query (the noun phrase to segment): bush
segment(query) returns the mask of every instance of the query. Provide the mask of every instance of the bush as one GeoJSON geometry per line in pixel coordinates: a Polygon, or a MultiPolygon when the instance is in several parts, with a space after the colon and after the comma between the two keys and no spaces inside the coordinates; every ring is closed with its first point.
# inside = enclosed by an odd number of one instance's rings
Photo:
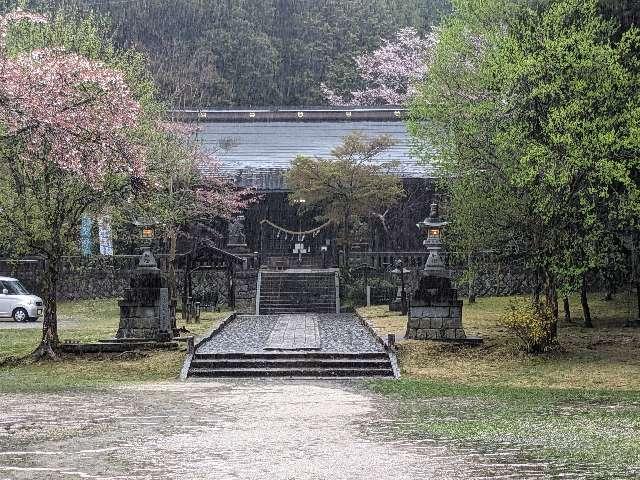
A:
{"type": "Polygon", "coordinates": [[[521,341],[526,351],[530,353],[541,353],[549,349],[555,340],[555,325],[556,321],[554,317],[553,310],[545,303],[535,303],[530,299],[520,299],[512,300],[506,313],[501,316],[500,322],[515,334],[521,341]]]}

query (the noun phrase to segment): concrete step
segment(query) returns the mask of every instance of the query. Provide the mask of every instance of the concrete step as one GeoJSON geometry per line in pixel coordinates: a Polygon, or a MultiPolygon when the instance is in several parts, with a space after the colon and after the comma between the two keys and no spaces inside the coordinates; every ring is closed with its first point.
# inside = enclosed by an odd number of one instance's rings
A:
{"type": "Polygon", "coordinates": [[[384,352],[296,352],[287,351],[285,352],[255,352],[247,353],[243,352],[233,353],[222,352],[218,353],[196,353],[194,359],[195,360],[226,359],[236,359],[240,360],[245,359],[329,359],[333,360],[346,359],[379,359],[388,360],[388,355],[384,352]]]}
{"type": "Polygon", "coordinates": [[[335,306],[335,300],[326,302],[305,301],[297,302],[279,300],[281,301],[271,301],[264,299],[260,299],[260,306],[281,307],[302,307],[307,306],[328,307],[335,306]]]}
{"type": "Polygon", "coordinates": [[[335,291],[335,286],[323,286],[311,285],[307,283],[297,283],[294,285],[267,285],[261,284],[261,291],[270,292],[281,292],[286,293],[295,294],[308,291],[318,292],[330,294],[335,291]]]}
{"type": "Polygon", "coordinates": [[[293,359],[194,359],[191,364],[191,368],[220,369],[250,369],[254,368],[273,369],[296,368],[325,368],[334,369],[338,368],[349,369],[385,369],[390,367],[388,359],[331,359],[295,358],[293,359]]]}
{"type": "Polygon", "coordinates": [[[290,298],[297,298],[303,296],[335,297],[335,292],[330,291],[314,290],[287,291],[271,290],[265,290],[267,291],[261,289],[260,293],[261,297],[273,296],[277,297],[290,298]]]}
{"type": "Polygon", "coordinates": [[[393,377],[393,372],[390,367],[388,368],[275,368],[271,369],[255,368],[244,368],[240,369],[232,368],[191,368],[189,371],[189,377],[233,377],[237,378],[258,377],[294,377],[325,378],[393,377]]]}
{"type": "Polygon", "coordinates": [[[327,307],[301,307],[297,308],[291,307],[274,308],[268,307],[264,307],[260,306],[260,315],[276,315],[295,314],[314,313],[318,314],[329,313],[335,313],[335,305],[331,308],[327,307]]]}

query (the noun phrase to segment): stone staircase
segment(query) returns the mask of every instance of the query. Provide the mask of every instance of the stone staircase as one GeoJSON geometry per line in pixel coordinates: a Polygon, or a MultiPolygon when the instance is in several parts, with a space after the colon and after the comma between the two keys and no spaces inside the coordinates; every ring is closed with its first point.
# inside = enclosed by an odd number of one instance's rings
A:
{"type": "Polygon", "coordinates": [[[337,269],[289,269],[285,270],[261,270],[258,279],[256,306],[256,314],[268,315],[292,313],[334,313],[339,312],[339,301],[336,297],[337,291],[338,274],[337,269]]]}
{"type": "Polygon", "coordinates": [[[237,378],[258,377],[338,378],[381,377],[395,377],[388,353],[382,352],[339,353],[321,352],[236,353],[196,353],[189,366],[188,377],[233,377],[237,378]]]}

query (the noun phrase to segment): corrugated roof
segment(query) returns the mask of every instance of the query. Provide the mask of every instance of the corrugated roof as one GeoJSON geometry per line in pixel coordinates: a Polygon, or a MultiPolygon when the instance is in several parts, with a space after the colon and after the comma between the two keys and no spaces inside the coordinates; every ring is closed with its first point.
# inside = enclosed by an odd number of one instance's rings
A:
{"type": "Polygon", "coordinates": [[[328,157],[332,148],[340,144],[343,138],[354,131],[358,131],[370,136],[385,134],[392,136],[396,140],[397,144],[376,159],[380,162],[399,161],[397,173],[406,177],[424,177],[429,175],[428,168],[419,164],[410,152],[410,140],[404,122],[393,121],[377,122],[328,122],[310,123],[288,122],[266,123],[240,123],[228,122],[200,124],[198,138],[206,148],[217,149],[221,141],[232,140],[235,145],[230,150],[218,153],[224,171],[229,174],[236,170],[247,169],[286,169],[297,155],[328,157]]]}

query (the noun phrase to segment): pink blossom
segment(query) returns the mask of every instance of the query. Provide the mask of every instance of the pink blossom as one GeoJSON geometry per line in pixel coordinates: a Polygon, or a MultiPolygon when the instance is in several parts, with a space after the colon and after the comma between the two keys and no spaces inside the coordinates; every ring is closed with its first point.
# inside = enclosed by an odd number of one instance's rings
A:
{"type": "Polygon", "coordinates": [[[109,173],[122,173],[135,176],[144,176],[145,168],[143,151],[130,137],[130,130],[137,125],[140,109],[125,81],[121,72],[78,55],[52,49],[43,49],[9,58],[0,57],[0,122],[6,129],[5,140],[11,138],[20,145],[19,155],[37,167],[52,163],[60,169],[85,177],[96,189],[109,173]]]}
{"type": "Polygon", "coordinates": [[[370,53],[356,57],[355,62],[361,77],[368,85],[366,89],[357,91],[352,91],[345,97],[339,95],[325,85],[321,85],[322,91],[325,97],[332,105],[342,105],[387,104],[398,105],[406,103],[416,91],[416,84],[425,77],[433,61],[435,47],[437,43],[437,34],[433,31],[423,38],[419,36],[416,30],[412,28],[404,28],[397,32],[395,40],[384,39],[382,46],[370,53]]]}
{"type": "Polygon", "coordinates": [[[198,132],[200,129],[198,125],[193,123],[189,123],[170,121],[162,121],[157,123],[158,129],[170,135],[177,137],[189,137],[198,132]]]}

